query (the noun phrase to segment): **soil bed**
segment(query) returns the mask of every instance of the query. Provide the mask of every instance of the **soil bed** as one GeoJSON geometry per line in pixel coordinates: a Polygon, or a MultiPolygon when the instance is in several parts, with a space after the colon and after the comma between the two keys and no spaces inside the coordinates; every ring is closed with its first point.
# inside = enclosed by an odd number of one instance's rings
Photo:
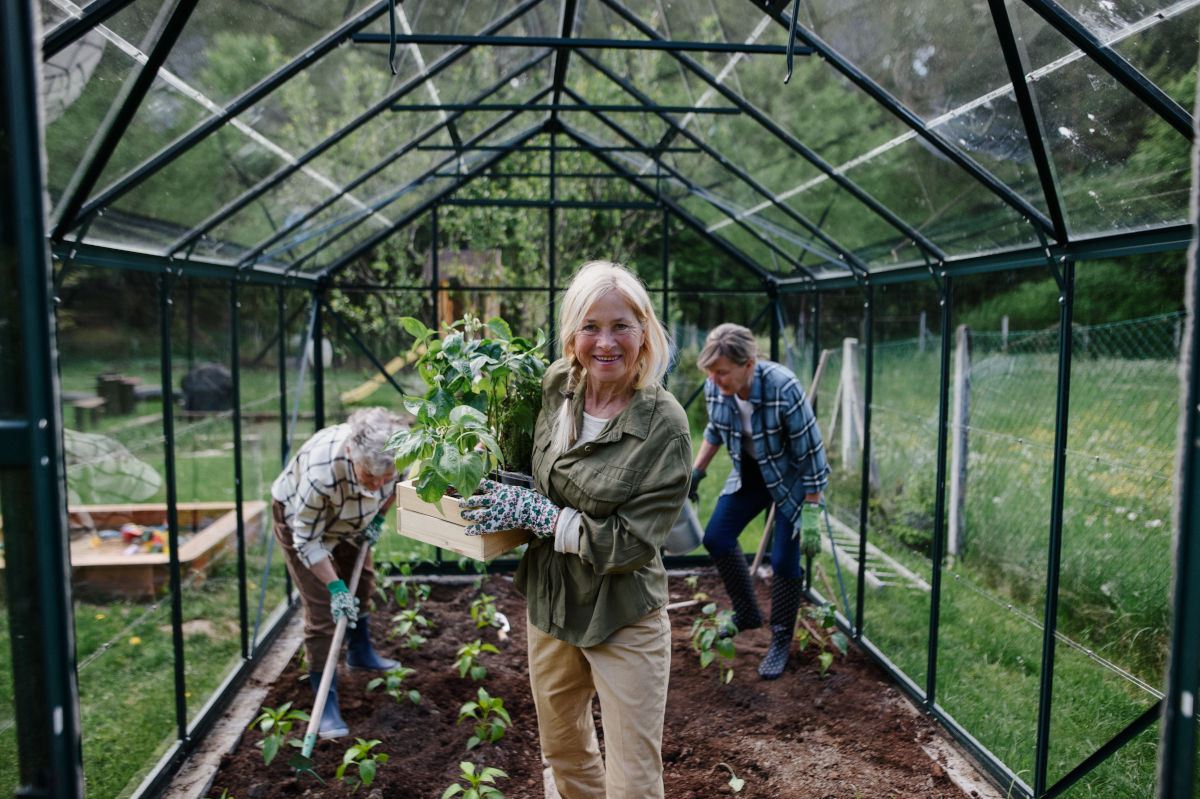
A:
{"type": "MultiPolygon", "coordinates": [[[[699,608],[672,610],[673,656],[663,749],[667,799],[705,799],[716,794],[733,796],[726,771],[715,764],[727,762],[746,783],[739,796],[817,799],[852,797],[965,797],[921,748],[938,735],[931,724],[914,714],[874,664],[852,646],[847,657],[838,656],[825,680],[819,680],[816,646],[793,652],[784,676],[777,681],[762,681],[755,672],[770,640],[767,629],[748,631],[738,637],[733,683],[720,686],[715,663],[702,671],[688,635],[699,608]]],[[[429,641],[413,652],[388,639],[395,602],[371,615],[373,639],[381,653],[418,670],[403,686],[421,691],[421,704],[397,704],[379,688],[367,695],[365,686],[374,673],[339,671],[341,710],[354,736],[383,741],[376,749],[390,755],[371,789],[358,788],[362,799],[436,799],[456,777],[461,760],[502,769],[511,777],[497,785],[510,799],[544,796],[542,767],[526,661],[525,601],[506,578],[496,577],[483,587],[511,622],[510,642],[497,653],[482,656],[488,676],[477,684],[451,668],[459,646],[477,639],[500,646],[496,628],[476,629],[468,607],[477,594],[472,585],[436,584],[422,611],[435,626],[425,633],[429,641]],[[498,744],[465,749],[473,726],[456,723],[461,704],[475,699],[478,686],[503,699],[514,724],[498,744]]],[[[297,750],[285,746],[270,767],[263,765],[257,730],[245,734],[236,749],[224,758],[209,796],[219,796],[224,788],[237,797],[344,797],[350,790],[332,778],[353,738],[318,742],[313,758],[328,788],[305,776],[298,785],[286,760],[297,750]]],[[[299,709],[311,709],[312,691],[295,658],[269,692],[265,705],[274,708],[292,699],[299,709]]],[[[729,602],[716,576],[701,576],[700,588],[726,609],[729,602]]],[[[691,591],[680,578],[671,578],[672,601],[689,598],[691,591]]],[[[769,588],[760,582],[760,605],[769,608],[769,588]]]]}

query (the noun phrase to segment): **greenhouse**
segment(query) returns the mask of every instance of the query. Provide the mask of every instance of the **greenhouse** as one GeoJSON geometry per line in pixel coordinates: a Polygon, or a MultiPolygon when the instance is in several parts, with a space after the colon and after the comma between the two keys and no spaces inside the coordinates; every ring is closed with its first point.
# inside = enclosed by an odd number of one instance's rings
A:
{"type": "MultiPolygon", "coordinates": [[[[700,354],[709,332],[726,321],[750,327],[768,359],[789,368],[807,392],[830,465],[821,553],[805,561],[805,606],[784,679],[759,682],[760,638],[737,638],[728,681],[689,645],[707,595],[729,607],[704,547],[665,551],[675,645],[662,756],[667,796],[1192,797],[1196,780],[1195,696],[1200,684],[1200,550],[1200,379],[1197,374],[1194,151],[1200,0],[990,0],[966,4],[937,0],[347,0],[343,3],[183,0],[0,0],[0,571],[0,794],[65,797],[432,796],[495,765],[497,796],[557,796],[543,777],[513,574],[523,550],[478,558],[408,536],[394,508],[374,549],[376,645],[417,672],[371,681],[343,672],[342,704],[357,739],[318,743],[312,772],[288,765],[315,697],[303,676],[300,597],[272,531],[272,482],[311,436],[375,405],[416,422],[432,353],[451,339],[513,348],[546,365],[562,355],[563,295],[582,264],[596,258],[626,265],[647,288],[672,345],[665,387],[685,409],[697,450],[708,422],[700,354]],[[455,723],[486,690],[503,691],[511,729],[455,723]],[[288,741],[285,701],[302,710],[288,741]]],[[[774,516],[764,513],[739,538],[755,580],[773,579],[763,560],[774,516]]],[[[698,493],[698,522],[708,523],[734,461],[721,450],[698,493]]]]}

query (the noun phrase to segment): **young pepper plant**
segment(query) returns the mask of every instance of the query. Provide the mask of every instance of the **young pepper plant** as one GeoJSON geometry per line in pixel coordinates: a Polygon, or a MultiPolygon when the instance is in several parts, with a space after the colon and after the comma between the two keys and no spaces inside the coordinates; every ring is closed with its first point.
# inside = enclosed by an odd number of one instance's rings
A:
{"type": "Polygon", "coordinates": [[[421,694],[414,689],[404,690],[401,686],[403,680],[417,672],[412,668],[399,666],[385,672],[385,676],[372,679],[366,686],[366,693],[381,685],[385,685],[385,693],[393,698],[396,702],[401,703],[405,697],[415,704],[419,704],[421,700],[421,694]]]}
{"type": "Polygon", "coordinates": [[[428,640],[423,636],[415,631],[419,628],[426,629],[432,625],[420,612],[420,606],[401,611],[402,612],[392,617],[392,621],[397,623],[390,634],[389,639],[399,636],[405,636],[407,640],[401,645],[405,648],[416,649],[428,640]]]}
{"type": "Polygon", "coordinates": [[[448,406],[438,402],[404,396],[403,401],[407,409],[417,417],[418,423],[411,430],[396,432],[385,445],[385,451],[395,450],[395,463],[399,473],[413,465],[420,469],[415,488],[419,497],[427,503],[439,503],[452,485],[461,496],[472,496],[489,470],[500,461],[499,445],[487,426],[487,419],[484,413],[469,405],[448,406]],[[475,449],[482,444],[482,452],[475,449]]]}
{"type": "Polygon", "coordinates": [[[356,738],[358,743],[349,747],[344,754],[342,763],[337,769],[336,778],[351,786],[351,793],[355,792],[360,784],[370,787],[375,778],[378,767],[384,765],[388,759],[388,755],[384,753],[376,753],[370,752],[374,747],[382,742],[377,739],[367,741],[361,738],[356,738]],[[347,770],[350,765],[356,765],[359,773],[358,777],[346,774],[347,770]]]}
{"type": "Polygon", "coordinates": [[[458,669],[460,677],[465,677],[469,674],[473,680],[477,681],[486,677],[486,668],[478,664],[478,659],[483,652],[500,653],[494,645],[482,643],[478,638],[475,642],[464,645],[457,650],[458,659],[454,662],[453,667],[458,669]]]}
{"type": "Polygon", "coordinates": [[[462,723],[467,718],[473,719],[476,723],[473,736],[468,739],[467,748],[471,749],[483,742],[494,743],[500,739],[512,722],[508,712],[503,706],[503,700],[498,697],[491,697],[485,689],[480,687],[477,693],[478,699],[464,704],[461,708],[458,723],[462,723]]]}
{"type": "Polygon", "coordinates": [[[841,632],[835,630],[836,623],[836,605],[829,601],[820,606],[805,606],[801,612],[801,624],[796,634],[800,650],[803,651],[812,639],[819,648],[818,660],[820,665],[819,678],[824,679],[833,661],[833,653],[826,648],[831,645],[846,656],[848,644],[846,636],[841,632]],[[807,619],[819,622],[820,630],[813,630],[802,620],[807,619]],[[831,634],[828,630],[834,630],[831,634]]]}
{"type": "Polygon", "coordinates": [[[302,746],[301,741],[290,739],[291,730],[295,721],[310,721],[310,715],[298,710],[291,710],[292,702],[288,702],[273,710],[264,706],[260,715],[249,725],[252,730],[256,725],[265,736],[261,743],[264,760],[266,765],[270,764],[283,744],[288,743],[297,747],[302,746]]]}
{"type": "Polygon", "coordinates": [[[717,612],[715,603],[710,603],[702,608],[702,615],[695,621],[691,632],[693,648],[700,653],[701,669],[705,668],[719,656],[729,662],[728,666],[723,662],[719,663],[719,680],[726,685],[732,680],[733,674],[732,662],[736,654],[733,638],[739,632],[732,621],[732,611],[717,612]]]}
{"type": "Polygon", "coordinates": [[[495,777],[509,778],[506,773],[496,768],[486,767],[477,773],[475,764],[464,760],[460,765],[460,771],[459,780],[465,780],[469,787],[465,788],[457,781],[449,786],[442,794],[441,799],[447,799],[459,793],[463,793],[463,799],[504,799],[504,794],[495,787],[495,777]]]}
{"type": "Polygon", "coordinates": [[[491,626],[496,627],[501,626],[496,616],[495,596],[482,594],[470,604],[470,614],[478,629],[491,626]]]}

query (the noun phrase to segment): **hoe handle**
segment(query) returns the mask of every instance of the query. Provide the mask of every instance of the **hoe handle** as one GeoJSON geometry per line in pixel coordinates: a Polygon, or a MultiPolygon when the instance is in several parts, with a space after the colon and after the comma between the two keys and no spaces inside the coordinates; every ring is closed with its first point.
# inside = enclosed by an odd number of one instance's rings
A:
{"type": "MultiPolygon", "coordinates": [[[[336,670],[345,633],[348,623],[348,617],[343,615],[338,621],[327,658],[303,744],[302,753],[305,758],[310,757],[318,736],[320,722],[336,670]]],[[[349,594],[354,597],[370,546],[364,542],[361,548],[354,567],[349,585],[349,594]]]]}

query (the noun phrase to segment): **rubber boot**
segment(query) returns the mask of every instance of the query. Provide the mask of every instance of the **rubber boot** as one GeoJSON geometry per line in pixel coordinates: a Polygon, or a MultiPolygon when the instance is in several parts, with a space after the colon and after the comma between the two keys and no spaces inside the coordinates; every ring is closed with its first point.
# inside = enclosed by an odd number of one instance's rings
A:
{"type": "Polygon", "coordinates": [[[763,618],[756,599],[754,582],[743,554],[739,547],[730,554],[713,559],[730,599],[734,612],[733,621],[739,632],[758,628],[763,625],[763,618]]]}
{"type": "MultiPolygon", "coordinates": [[[[341,716],[336,688],[337,684],[337,675],[335,670],[319,725],[318,737],[322,739],[329,739],[345,737],[349,734],[348,726],[341,716]]],[[[323,673],[310,671],[309,675],[314,695],[318,692],[323,673]]]]}
{"type": "Polygon", "coordinates": [[[370,640],[369,629],[370,614],[362,614],[357,621],[357,627],[346,629],[347,650],[346,665],[352,670],[379,671],[385,671],[399,667],[400,663],[393,659],[380,657],[375,651],[370,640]]]}
{"type": "Polygon", "coordinates": [[[759,675],[764,679],[775,679],[781,676],[788,660],[797,616],[802,596],[803,578],[782,578],[777,576],[773,579],[770,624],[772,635],[770,646],[758,670],[759,675]]]}

